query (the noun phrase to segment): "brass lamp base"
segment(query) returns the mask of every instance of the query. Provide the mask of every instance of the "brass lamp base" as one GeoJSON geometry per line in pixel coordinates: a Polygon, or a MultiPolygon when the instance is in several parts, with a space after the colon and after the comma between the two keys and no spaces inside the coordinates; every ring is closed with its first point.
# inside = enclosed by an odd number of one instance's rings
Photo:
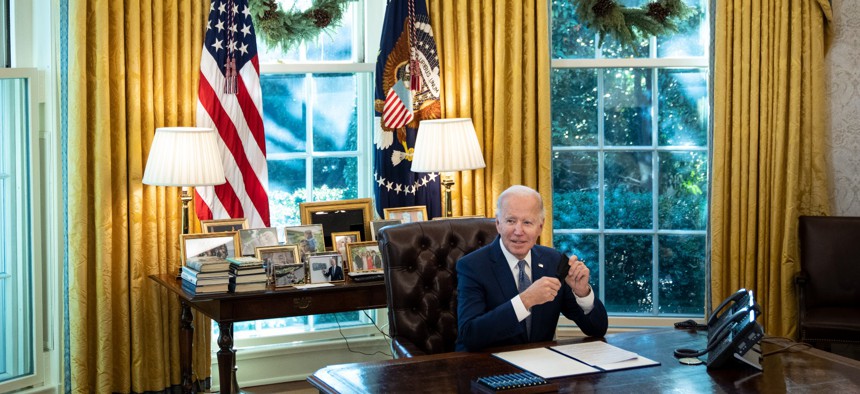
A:
{"type": "Polygon", "coordinates": [[[444,194],[445,192],[443,211],[443,216],[448,218],[453,217],[452,211],[452,207],[451,188],[455,183],[453,175],[449,173],[444,173],[446,174],[441,174],[441,179],[440,183],[444,186],[444,194]]]}

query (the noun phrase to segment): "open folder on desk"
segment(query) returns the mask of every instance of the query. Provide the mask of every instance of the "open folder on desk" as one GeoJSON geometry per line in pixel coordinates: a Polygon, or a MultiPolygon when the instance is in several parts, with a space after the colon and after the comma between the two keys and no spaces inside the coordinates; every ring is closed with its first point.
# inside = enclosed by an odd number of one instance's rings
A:
{"type": "Polygon", "coordinates": [[[659,362],[646,358],[600,341],[531,349],[494,353],[494,356],[525,370],[540,376],[545,379],[567,376],[659,365],[659,362]]]}

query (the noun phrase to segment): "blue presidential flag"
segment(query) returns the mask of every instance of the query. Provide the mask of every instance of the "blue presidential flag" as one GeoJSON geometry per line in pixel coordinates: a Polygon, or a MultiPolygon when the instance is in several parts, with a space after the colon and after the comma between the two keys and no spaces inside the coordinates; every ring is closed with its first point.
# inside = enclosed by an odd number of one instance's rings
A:
{"type": "Polygon", "coordinates": [[[437,119],[441,117],[439,65],[435,42],[424,0],[389,0],[387,4],[376,71],[374,158],[375,196],[377,212],[382,216],[384,208],[425,205],[430,217],[440,216],[441,210],[439,175],[435,173],[415,173],[411,171],[412,155],[419,122],[425,119],[437,119]]]}

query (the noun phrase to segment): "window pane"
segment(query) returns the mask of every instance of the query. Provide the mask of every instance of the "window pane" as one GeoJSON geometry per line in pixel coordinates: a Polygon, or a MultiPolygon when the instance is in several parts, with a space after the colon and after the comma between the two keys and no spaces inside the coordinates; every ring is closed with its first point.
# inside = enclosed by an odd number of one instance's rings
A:
{"type": "Polygon", "coordinates": [[[307,190],[305,186],[306,182],[306,159],[279,160],[269,158],[267,162],[269,175],[269,198],[271,226],[282,227],[300,224],[299,204],[306,201],[307,190]]]}
{"type": "Polygon", "coordinates": [[[598,126],[597,71],[588,69],[559,69],[553,71],[551,75],[552,121],[552,142],[554,146],[572,146],[597,145],[598,126]]]}
{"type": "Polygon", "coordinates": [[[659,205],[659,221],[661,229],[694,230],[705,230],[707,225],[707,195],[706,191],[708,187],[707,160],[707,151],[697,151],[695,152],[660,152],[659,157],[660,178],[659,205]]]}
{"type": "Polygon", "coordinates": [[[556,249],[564,253],[568,256],[575,255],[589,268],[590,273],[592,290],[597,294],[600,294],[599,280],[598,279],[600,274],[599,265],[599,236],[596,234],[559,234],[554,236],[553,243],[556,249]]]}
{"type": "Polygon", "coordinates": [[[593,208],[598,204],[599,191],[597,154],[593,152],[554,152],[553,167],[553,219],[555,228],[575,229],[590,228],[598,228],[599,211],[593,208]]]}
{"type": "Polygon", "coordinates": [[[566,1],[552,0],[552,58],[558,59],[595,58],[596,37],[595,32],[581,24],[576,16],[576,8],[574,2],[566,1]]]}
{"type": "Polygon", "coordinates": [[[306,78],[304,74],[264,74],[260,76],[263,101],[263,116],[266,140],[267,155],[294,152],[302,152],[306,149],[307,141],[307,134],[306,99],[308,95],[305,88],[306,78]]]}
{"type": "Polygon", "coordinates": [[[660,313],[693,314],[705,314],[705,304],[706,235],[668,235],[659,237],[659,293],[660,298],[659,305],[660,313]]]}
{"type": "Polygon", "coordinates": [[[318,152],[325,151],[355,151],[357,147],[357,77],[353,74],[317,74],[312,77],[316,86],[314,94],[313,124],[314,134],[314,150],[318,152]]]}
{"type": "Polygon", "coordinates": [[[602,72],[606,87],[604,96],[605,100],[604,116],[606,145],[635,146],[652,146],[651,69],[630,69],[608,69],[602,72]]]}
{"type": "Polygon", "coordinates": [[[658,57],[664,58],[669,57],[700,57],[706,55],[705,51],[709,41],[707,12],[708,8],[707,0],[684,0],[684,4],[693,9],[692,15],[678,24],[678,31],[677,33],[657,38],[657,51],[658,57]]]}
{"type": "Polygon", "coordinates": [[[606,191],[604,207],[606,217],[605,222],[606,228],[625,229],[652,229],[652,168],[650,152],[607,152],[605,162],[605,174],[606,191]]]}
{"type": "Polygon", "coordinates": [[[663,69],[658,71],[659,93],[659,145],[664,146],[707,146],[708,112],[708,75],[706,70],[692,69],[663,69]]]}
{"type": "Polygon", "coordinates": [[[314,201],[326,201],[358,198],[357,189],[357,158],[347,157],[328,157],[313,160],[314,173],[313,175],[314,201]]]}
{"type": "Polygon", "coordinates": [[[653,304],[652,275],[652,237],[647,235],[606,235],[605,286],[605,306],[609,312],[622,313],[651,313],[653,304]]]}

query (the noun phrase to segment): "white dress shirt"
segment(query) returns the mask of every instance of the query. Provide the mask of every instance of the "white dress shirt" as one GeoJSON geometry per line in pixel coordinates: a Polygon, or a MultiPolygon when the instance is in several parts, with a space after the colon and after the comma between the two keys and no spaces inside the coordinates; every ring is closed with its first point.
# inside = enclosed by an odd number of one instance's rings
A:
{"type": "MultiPolygon", "coordinates": [[[[502,251],[508,263],[515,281],[518,285],[519,270],[518,265],[519,260],[506,249],[503,242],[499,242],[502,251]]],[[[522,321],[532,313],[524,305],[519,294],[510,300],[517,317],[518,321],[522,321]]],[[[582,308],[585,314],[590,313],[594,306],[594,292],[590,290],[588,295],[584,297],[578,296],[571,290],[574,295],[578,305],[582,308]]],[[[525,274],[531,279],[531,251],[522,259],[526,261],[526,270],[525,274]]]]}

